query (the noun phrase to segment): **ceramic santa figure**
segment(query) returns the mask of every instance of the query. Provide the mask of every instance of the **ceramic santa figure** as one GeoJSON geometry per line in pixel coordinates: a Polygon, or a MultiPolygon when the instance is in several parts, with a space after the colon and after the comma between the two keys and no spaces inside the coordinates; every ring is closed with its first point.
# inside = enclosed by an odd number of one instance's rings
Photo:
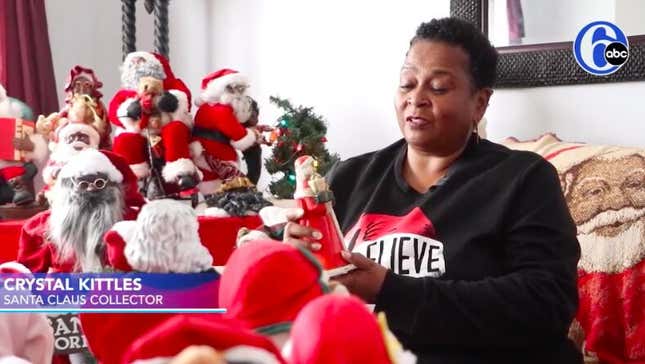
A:
{"type": "Polygon", "coordinates": [[[25,222],[22,228],[19,244],[18,261],[28,267],[31,271],[40,273],[58,272],[101,271],[105,262],[103,236],[116,222],[126,219],[135,219],[139,209],[145,202],[137,190],[136,178],[121,157],[110,152],[87,149],[78,154],[61,169],[53,188],[50,209],[34,216],[25,222]]]}
{"type": "Polygon", "coordinates": [[[121,87],[112,99],[109,106],[109,119],[116,128],[113,150],[125,158],[138,178],[143,179],[151,174],[150,158],[160,160],[163,165],[161,175],[166,183],[177,186],[181,190],[190,189],[199,182],[200,176],[190,157],[189,146],[192,124],[190,109],[191,94],[181,79],[175,77],[167,60],[162,56],[154,53],[138,51],[128,54],[123,62],[121,78],[121,87]],[[146,80],[153,79],[161,80],[163,92],[154,101],[154,105],[147,105],[141,91],[142,83],[146,80]],[[160,123],[154,129],[149,125],[141,125],[142,115],[145,115],[147,106],[153,107],[164,116],[159,119],[160,123]]]}
{"type": "Polygon", "coordinates": [[[296,182],[294,197],[298,205],[303,211],[302,217],[298,220],[299,224],[313,228],[322,233],[322,239],[311,243],[321,243],[321,248],[313,253],[329,275],[333,276],[346,273],[355,267],[342,258],[341,251],[345,249],[341,230],[332,207],[333,201],[333,194],[323,177],[317,173],[317,162],[313,157],[305,155],[298,158],[294,163],[296,182]]]}
{"type": "Polygon", "coordinates": [[[209,271],[212,267],[213,259],[207,248],[201,243],[197,216],[194,209],[184,203],[174,200],[163,199],[152,201],[146,204],[141,210],[136,221],[123,221],[116,223],[105,236],[109,263],[113,268],[123,271],[137,271],[151,273],[191,273],[209,271]]]}
{"type": "Polygon", "coordinates": [[[290,340],[283,350],[284,357],[292,364],[324,364],[328,363],[345,364],[362,363],[385,364],[416,364],[416,357],[411,353],[404,350],[396,338],[388,329],[385,316],[381,313],[378,319],[367,308],[365,303],[355,296],[326,295],[315,299],[310,302],[302,309],[293,323],[290,340]]]}
{"type": "Polygon", "coordinates": [[[46,186],[41,191],[42,196],[48,199],[50,198],[49,193],[55,182],[61,168],[72,158],[84,150],[89,149],[98,149],[100,144],[101,138],[97,130],[91,125],[83,123],[71,123],[67,119],[63,119],[54,134],[54,138],[50,144],[53,148],[48,160],[42,172],[42,176],[46,186]]]}
{"type": "Polygon", "coordinates": [[[247,122],[252,113],[252,100],[246,94],[246,90],[249,86],[247,78],[239,72],[229,69],[222,69],[206,76],[202,81],[201,92],[194,104],[199,107],[195,115],[195,124],[193,130],[193,141],[190,145],[194,160],[204,175],[200,190],[204,195],[214,193],[224,180],[240,175],[237,150],[244,151],[263,140],[255,127],[246,127],[242,124],[247,122]]]}

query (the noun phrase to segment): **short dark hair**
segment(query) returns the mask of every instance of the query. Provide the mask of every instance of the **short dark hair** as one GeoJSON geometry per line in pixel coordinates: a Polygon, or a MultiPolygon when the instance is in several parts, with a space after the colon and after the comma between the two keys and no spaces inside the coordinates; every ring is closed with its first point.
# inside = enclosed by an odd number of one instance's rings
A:
{"type": "Polygon", "coordinates": [[[448,18],[433,19],[429,22],[424,22],[418,27],[415,35],[410,42],[410,47],[417,41],[421,40],[432,41],[437,41],[459,46],[465,51],[469,58],[470,62],[470,72],[474,85],[477,89],[487,87],[493,87],[495,83],[497,75],[497,65],[498,53],[483,33],[477,29],[474,25],[464,20],[453,17],[446,17],[448,18]]]}

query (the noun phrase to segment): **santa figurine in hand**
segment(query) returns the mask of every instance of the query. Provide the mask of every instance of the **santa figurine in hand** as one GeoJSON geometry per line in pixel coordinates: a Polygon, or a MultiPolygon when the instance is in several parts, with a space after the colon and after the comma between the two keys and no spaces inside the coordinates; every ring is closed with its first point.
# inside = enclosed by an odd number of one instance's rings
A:
{"type": "Polygon", "coordinates": [[[192,118],[190,114],[190,92],[183,82],[174,76],[168,62],[163,56],[154,53],[138,51],[127,55],[122,66],[121,87],[109,104],[109,119],[116,127],[113,150],[126,159],[139,179],[143,179],[151,175],[153,166],[148,162],[152,159],[158,160],[162,163],[161,174],[166,184],[177,187],[181,191],[194,188],[200,180],[200,174],[190,157],[189,145],[192,125],[192,118]],[[157,95],[149,92],[145,85],[152,86],[152,79],[161,80],[161,93],[157,95]],[[162,116],[156,119],[156,124],[149,123],[150,116],[157,112],[162,116]],[[150,156],[151,149],[157,155],[150,156]]]}
{"type": "Polygon", "coordinates": [[[321,243],[321,248],[313,253],[330,276],[334,276],[346,273],[355,267],[342,258],[341,251],[345,249],[341,230],[332,207],[334,196],[323,176],[317,173],[317,161],[311,156],[305,155],[296,159],[294,163],[295,168],[296,186],[294,197],[299,207],[303,209],[303,214],[298,223],[315,229],[322,233],[322,238],[318,241],[311,241],[311,243],[321,243]]]}
{"type": "Polygon", "coordinates": [[[202,82],[202,91],[195,103],[199,107],[195,116],[191,149],[195,162],[202,172],[204,177],[199,187],[201,192],[206,195],[215,193],[222,182],[230,178],[243,175],[239,170],[239,161],[237,151],[244,151],[262,141],[261,132],[255,127],[246,127],[242,124],[247,122],[252,114],[252,99],[247,96],[246,91],[249,85],[246,77],[239,72],[229,69],[222,69],[206,76],[202,82]]]}

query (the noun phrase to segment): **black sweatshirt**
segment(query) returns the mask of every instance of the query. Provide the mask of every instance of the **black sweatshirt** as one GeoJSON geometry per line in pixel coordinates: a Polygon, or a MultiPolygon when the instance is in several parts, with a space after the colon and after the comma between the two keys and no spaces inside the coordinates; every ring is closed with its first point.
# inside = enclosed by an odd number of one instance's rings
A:
{"type": "Polygon", "coordinates": [[[582,358],[566,335],[577,308],[576,267],[580,253],[575,227],[562,194],[557,173],[552,165],[534,153],[510,150],[500,145],[484,140],[477,143],[473,139],[441,180],[426,193],[418,193],[407,184],[401,173],[408,146],[401,140],[379,151],[359,156],[337,164],[327,175],[336,198],[335,211],[347,242],[356,240],[355,249],[389,269],[376,303],[376,310],[385,312],[392,330],[405,346],[417,354],[421,363],[582,363],[582,358]]]}

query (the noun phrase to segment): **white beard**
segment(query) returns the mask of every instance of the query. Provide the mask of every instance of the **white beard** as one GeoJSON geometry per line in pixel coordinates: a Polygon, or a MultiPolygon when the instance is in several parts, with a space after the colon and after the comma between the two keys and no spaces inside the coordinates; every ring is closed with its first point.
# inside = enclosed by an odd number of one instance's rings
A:
{"type": "MultiPolygon", "coordinates": [[[[578,265],[579,269],[589,272],[618,273],[632,267],[641,261],[645,256],[645,217],[641,217],[626,230],[613,237],[604,237],[594,232],[586,233],[579,233],[578,238],[581,248],[581,258],[578,265]]],[[[610,213],[618,213],[614,211],[610,213]]]]}
{"type": "Polygon", "coordinates": [[[50,156],[50,159],[56,162],[65,163],[83,150],[87,149],[91,147],[96,149],[98,147],[89,145],[79,141],[76,141],[71,144],[66,144],[62,142],[59,142],[50,156]],[[76,150],[75,147],[82,147],[82,150],[76,150]]]}
{"type": "Polygon", "coordinates": [[[102,270],[101,251],[103,244],[103,235],[117,222],[123,219],[123,193],[120,187],[108,186],[98,192],[80,194],[75,192],[69,180],[58,180],[52,191],[51,212],[48,223],[48,239],[56,247],[59,259],[63,261],[75,259],[74,271],[95,272],[102,270]]]}
{"type": "Polygon", "coordinates": [[[251,115],[251,102],[248,96],[244,94],[235,94],[227,92],[224,92],[220,98],[220,103],[230,105],[233,109],[237,119],[241,123],[247,122],[251,115]]]}

